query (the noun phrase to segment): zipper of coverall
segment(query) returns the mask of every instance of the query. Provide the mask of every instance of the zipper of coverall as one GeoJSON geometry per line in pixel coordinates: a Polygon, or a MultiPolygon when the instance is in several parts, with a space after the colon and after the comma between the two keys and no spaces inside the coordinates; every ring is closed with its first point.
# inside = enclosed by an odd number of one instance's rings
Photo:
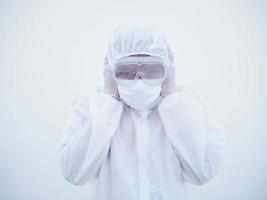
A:
{"type": "Polygon", "coordinates": [[[141,112],[135,114],[133,110],[132,111],[132,117],[133,117],[136,129],[137,143],[138,156],[139,176],[139,200],[149,200],[150,196],[149,185],[148,178],[146,172],[145,163],[144,165],[145,160],[144,156],[146,155],[146,141],[147,133],[146,128],[147,118],[150,111],[145,110],[141,112]],[[141,114],[141,118],[138,117],[138,114],[141,114]],[[147,187],[147,191],[145,190],[147,187]]]}

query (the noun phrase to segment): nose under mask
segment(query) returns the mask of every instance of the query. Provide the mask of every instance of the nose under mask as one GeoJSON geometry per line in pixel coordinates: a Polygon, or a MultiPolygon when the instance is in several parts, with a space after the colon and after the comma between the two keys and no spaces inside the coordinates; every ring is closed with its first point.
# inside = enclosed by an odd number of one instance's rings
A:
{"type": "Polygon", "coordinates": [[[125,103],[131,107],[137,110],[143,110],[151,108],[156,105],[160,97],[161,88],[161,84],[151,85],[147,84],[144,79],[136,80],[124,80],[123,82],[127,84],[118,84],[118,91],[120,96],[125,103]]]}

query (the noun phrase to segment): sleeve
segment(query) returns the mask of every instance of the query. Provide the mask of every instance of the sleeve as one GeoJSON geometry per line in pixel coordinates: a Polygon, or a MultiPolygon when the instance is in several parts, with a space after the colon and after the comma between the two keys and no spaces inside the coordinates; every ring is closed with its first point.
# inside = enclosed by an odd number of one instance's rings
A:
{"type": "Polygon", "coordinates": [[[72,102],[59,144],[57,152],[57,156],[59,163],[61,173],[67,181],[75,185],[82,185],[86,183],[91,179],[96,177],[100,168],[108,153],[110,145],[110,139],[115,132],[119,122],[122,109],[121,103],[106,94],[102,93],[96,95],[90,99],[87,95],[81,95],[73,99],[72,102]]]}
{"type": "Polygon", "coordinates": [[[222,151],[225,145],[225,132],[208,108],[200,99],[198,95],[191,89],[183,89],[183,92],[177,92],[165,97],[159,106],[159,111],[165,131],[180,162],[180,166],[176,166],[181,168],[182,176],[185,181],[195,185],[200,185],[205,183],[212,179],[220,170],[222,155],[222,151]]]}

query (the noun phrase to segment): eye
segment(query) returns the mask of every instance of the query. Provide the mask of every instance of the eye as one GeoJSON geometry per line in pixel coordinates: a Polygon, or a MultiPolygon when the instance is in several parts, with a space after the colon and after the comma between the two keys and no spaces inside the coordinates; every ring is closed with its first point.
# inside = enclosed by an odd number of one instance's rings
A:
{"type": "Polygon", "coordinates": [[[116,73],[116,77],[120,79],[131,79],[132,75],[132,73],[128,72],[121,71],[121,72],[116,73]]]}

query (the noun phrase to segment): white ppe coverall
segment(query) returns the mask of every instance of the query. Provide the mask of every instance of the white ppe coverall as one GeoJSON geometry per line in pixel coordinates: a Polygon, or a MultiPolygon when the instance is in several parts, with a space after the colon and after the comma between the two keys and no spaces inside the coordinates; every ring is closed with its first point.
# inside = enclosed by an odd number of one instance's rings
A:
{"type": "MultiPolygon", "coordinates": [[[[121,101],[103,92],[99,92],[93,95],[81,95],[76,97],[71,106],[69,116],[60,143],[57,154],[61,171],[65,179],[75,185],[83,185],[87,182],[89,186],[95,186],[90,195],[92,200],[185,200],[190,199],[186,188],[186,182],[196,185],[200,185],[209,181],[219,172],[224,144],[224,138],[223,129],[213,115],[201,101],[193,90],[184,88],[164,97],[155,107],[144,111],[136,111],[121,101]]],[[[109,44],[108,57],[110,65],[121,56],[137,53],[152,53],[160,56],[168,63],[173,62],[168,54],[169,48],[162,36],[156,31],[152,30],[148,31],[126,28],[119,28],[114,34],[109,44]]]]}

